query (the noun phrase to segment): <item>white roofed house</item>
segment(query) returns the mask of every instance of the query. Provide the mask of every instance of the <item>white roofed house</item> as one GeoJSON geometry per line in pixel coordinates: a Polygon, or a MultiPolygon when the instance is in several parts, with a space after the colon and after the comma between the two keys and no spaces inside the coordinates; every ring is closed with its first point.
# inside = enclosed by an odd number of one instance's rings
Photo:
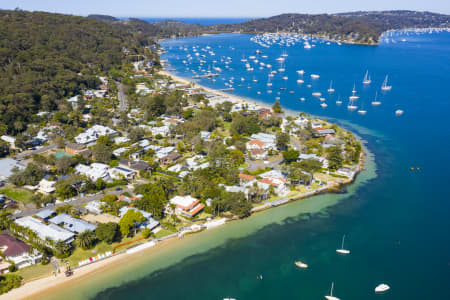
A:
{"type": "Polygon", "coordinates": [[[110,181],[109,168],[109,166],[105,164],[99,163],[92,163],[90,166],[79,164],[75,167],[75,171],[77,174],[81,174],[86,176],[90,179],[95,182],[99,179],[103,179],[105,181],[110,181]]]}
{"type": "Polygon", "coordinates": [[[53,224],[46,225],[31,216],[26,216],[28,217],[24,217],[14,220],[15,223],[21,226],[29,229],[36,233],[41,240],[45,241],[47,238],[55,242],[60,241],[70,244],[74,240],[75,234],[70,231],[53,224]]]}
{"type": "Polygon", "coordinates": [[[56,189],[55,187],[56,183],[56,181],[51,181],[44,178],[44,179],[41,180],[38,185],[38,191],[42,193],[47,194],[53,193],[56,189]]]}
{"type": "Polygon", "coordinates": [[[68,230],[77,234],[87,231],[91,231],[95,230],[97,226],[95,225],[80,219],[75,218],[67,214],[63,213],[63,214],[58,215],[50,219],[49,222],[63,227],[68,230]]]}
{"type": "Polygon", "coordinates": [[[113,179],[119,179],[133,180],[136,176],[136,172],[127,168],[126,168],[118,166],[108,170],[109,176],[113,179]]]}
{"type": "Polygon", "coordinates": [[[328,168],[328,161],[326,158],[318,156],[315,154],[309,154],[301,153],[299,156],[298,160],[300,161],[308,159],[313,159],[318,161],[322,163],[322,167],[324,168],[328,168]]]}
{"type": "Polygon", "coordinates": [[[166,125],[164,126],[156,127],[152,127],[151,130],[153,136],[160,135],[164,137],[168,137],[166,136],[170,135],[170,127],[166,125]]]}
{"type": "Polygon", "coordinates": [[[212,132],[205,131],[201,131],[200,134],[201,139],[207,141],[210,139],[211,133],[212,132]]]}
{"type": "Polygon", "coordinates": [[[117,134],[117,131],[108,127],[100,125],[94,125],[86,130],[82,133],[75,137],[75,139],[76,143],[81,144],[86,144],[93,145],[97,141],[98,137],[102,136],[113,135],[117,134]]]}

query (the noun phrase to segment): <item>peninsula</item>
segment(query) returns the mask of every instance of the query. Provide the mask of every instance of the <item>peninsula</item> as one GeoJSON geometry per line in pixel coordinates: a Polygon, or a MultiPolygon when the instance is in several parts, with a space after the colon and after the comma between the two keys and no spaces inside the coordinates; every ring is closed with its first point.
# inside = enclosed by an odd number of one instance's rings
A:
{"type": "Polygon", "coordinates": [[[2,254],[0,290],[3,294],[21,285],[22,298],[30,297],[49,287],[118,259],[118,255],[130,254],[152,247],[165,240],[181,238],[187,234],[222,225],[229,220],[248,217],[254,212],[322,192],[338,190],[343,185],[351,182],[362,167],[362,144],[352,133],[327,121],[303,113],[287,114],[277,100],[271,107],[205,88],[164,72],[159,57],[161,53],[153,39],[141,32],[130,35],[130,28],[81,17],[19,11],[1,11],[0,27],[6,29],[1,67],[2,82],[0,86],[1,116],[0,202],[2,207],[0,217],[0,248],[5,249],[2,254]]]}

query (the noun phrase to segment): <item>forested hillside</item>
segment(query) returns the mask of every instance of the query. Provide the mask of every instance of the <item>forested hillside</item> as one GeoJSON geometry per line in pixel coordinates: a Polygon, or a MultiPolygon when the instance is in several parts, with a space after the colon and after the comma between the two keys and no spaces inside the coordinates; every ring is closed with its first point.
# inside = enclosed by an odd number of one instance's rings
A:
{"type": "Polygon", "coordinates": [[[130,51],[136,51],[146,43],[146,38],[129,32],[126,28],[87,18],[67,15],[38,12],[12,11],[0,10],[0,134],[15,134],[26,129],[26,125],[32,120],[34,114],[40,111],[49,111],[57,109],[58,104],[61,100],[78,93],[86,87],[92,88],[100,84],[96,76],[114,68],[120,68],[125,57],[123,49],[127,47],[130,51]]]}

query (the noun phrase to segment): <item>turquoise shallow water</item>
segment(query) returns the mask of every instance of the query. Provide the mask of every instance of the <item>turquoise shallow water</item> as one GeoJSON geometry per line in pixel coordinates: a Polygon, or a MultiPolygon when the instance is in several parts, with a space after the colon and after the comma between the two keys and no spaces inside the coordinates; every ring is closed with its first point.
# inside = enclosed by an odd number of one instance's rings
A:
{"type": "MultiPolygon", "coordinates": [[[[406,42],[384,44],[374,47],[317,43],[316,47],[308,51],[301,46],[263,48],[250,41],[250,35],[226,34],[164,41],[163,45],[169,52],[164,55],[178,75],[191,78],[192,74],[184,71],[183,58],[187,53],[178,47],[210,46],[216,55],[203,58],[205,68],[223,56],[232,58],[229,71],[217,63],[224,71],[215,83],[206,79],[199,82],[209,87],[224,88],[222,77],[247,78],[242,87],[236,79],[233,93],[269,103],[273,102],[279,87],[287,87],[285,92],[280,91],[280,101],[284,107],[333,119],[356,132],[367,141],[367,147],[375,156],[376,169],[370,162],[368,171],[359,176],[357,184],[350,186],[345,194],[319,196],[264,212],[243,221],[233,223],[211,232],[207,232],[188,238],[185,249],[172,250],[155,260],[142,261],[137,265],[124,266],[121,273],[99,275],[89,283],[81,283],[69,291],[73,298],[114,299],[222,299],[226,297],[241,299],[320,299],[328,292],[331,282],[335,281],[335,295],[343,299],[450,299],[450,212],[449,171],[450,128],[447,123],[450,110],[450,33],[395,36],[395,41],[405,38],[406,42]],[[240,59],[254,54],[260,48],[272,65],[276,65],[275,59],[285,50],[288,55],[285,65],[288,81],[282,80],[279,76],[273,79],[272,94],[267,94],[266,80],[268,71],[256,69],[249,76],[240,59]],[[346,106],[354,82],[361,98],[357,105],[364,101],[368,112],[363,116],[347,111],[346,106]],[[335,254],[343,234],[347,235],[346,246],[352,253],[344,257],[335,254]],[[321,91],[327,99],[328,107],[324,110],[310,94],[314,91],[321,91]],[[375,295],[373,289],[381,282],[389,283],[391,290],[383,295],[375,295]],[[382,93],[379,88],[387,73],[394,88],[388,93],[382,93]],[[371,72],[372,84],[363,88],[361,81],[367,68],[371,72]],[[309,270],[300,271],[292,263],[298,258],[309,264],[309,270]],[[306,70],[304,87],[297,85],[297,69],[306,70]],[[377,90],[382,104],[379,108],[368,105],[377,90]],[[310,73],[320,74],[320,79],[311,83],[313,88],[307,88],[310,73]],[[335,96],[325,95],[331,79],[334,83],[335,96]],[[335,101],[338,93],[345,103],[337,107],[335,101]],[[394,111],[400,108],[405,111],[404,116],[396,117],[394,111]],[[259,80],[248,89],[248,82],[254,78],[259,80]],[[410,167],[419,167],[420,171],[411,171],[410,167]],[[263,274],[263,280],[256,280],[259,274],[263,274]],[[299,97],[306,97],[306,102],[300,102],[299,97]]],[[[190,68],[199,68],[196,61],[190,68]]]]}

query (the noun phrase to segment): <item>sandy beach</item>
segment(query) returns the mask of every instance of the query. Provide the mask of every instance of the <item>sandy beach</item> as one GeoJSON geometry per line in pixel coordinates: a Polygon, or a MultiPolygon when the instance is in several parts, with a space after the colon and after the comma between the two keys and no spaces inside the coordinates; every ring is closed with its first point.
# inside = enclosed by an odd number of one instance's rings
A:
{"type": "Polygon", "coordinates": [[[27,282],[19,288],[11,290],[9,293],[1,295],[0,300],[15,299],[40,299],[44,296],[52,293],[52,291],[63,289],[66,287],[71,286],[79,282],[95,275],[117,269],[126,264],[131,260],[144,256],[151,258],[172,247],[177,247],[184,240],[176,238],[171,238],[158,243],[154,246],[134,253],[122,253],[106,259],[75,269],[73,274],[71,277],[67,277],[62,273],[58,274],[56,277],[51,275],[43,278],[27,282]]]}

